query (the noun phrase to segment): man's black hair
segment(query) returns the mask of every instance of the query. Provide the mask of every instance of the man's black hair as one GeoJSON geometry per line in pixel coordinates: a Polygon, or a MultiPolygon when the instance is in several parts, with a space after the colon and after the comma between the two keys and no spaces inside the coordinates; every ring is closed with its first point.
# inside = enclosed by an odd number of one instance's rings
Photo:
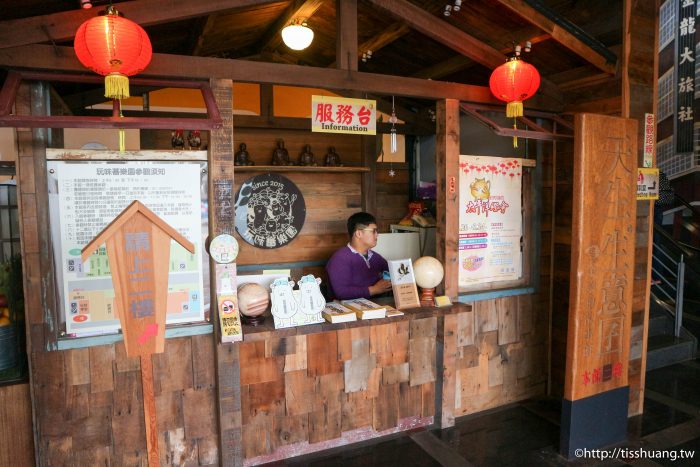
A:
{"type": "Polygon", "coordinates": [[[359,229],[367,227],[371,224],[377,224],[375,217],[371,214],[366,212],[357,212],[349,217],[347,223],[347,228],[349,236],[352,237],[355,231],[359,229]]]}

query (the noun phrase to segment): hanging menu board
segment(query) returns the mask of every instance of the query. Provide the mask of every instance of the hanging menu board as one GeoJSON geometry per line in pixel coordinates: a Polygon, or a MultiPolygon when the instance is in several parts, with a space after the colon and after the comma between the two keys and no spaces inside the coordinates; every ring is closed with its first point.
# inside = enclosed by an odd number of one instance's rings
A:
{"type": "Polygon", "coordinates": [[[195,254],[191,254],[175,242],[171,243],[167,306],[167,323],[178,323],[203,321],[205,309],[202,259],[203,231],[206,227],[206,214],[201,193],[203,162],[195,161],[161,162],[139,161],[90,162],[80,161],[48,161],[50,218],[58,287],[68,335],[78,336],[116,331],[119,327],[109,263],[104,245],[83,264],[80,257],[80,250],[134,200],[140,201],[195,245],[195,254]]]}
{"type": "Polygon", "coordinates": [[[520,279],[522,272],[522,256],[521,247],[522,227],[521,198],[522,176],[522,165],[520,159],[496,157],[460,155],[459,206],[459,287],[500,281],[520,279]]]}

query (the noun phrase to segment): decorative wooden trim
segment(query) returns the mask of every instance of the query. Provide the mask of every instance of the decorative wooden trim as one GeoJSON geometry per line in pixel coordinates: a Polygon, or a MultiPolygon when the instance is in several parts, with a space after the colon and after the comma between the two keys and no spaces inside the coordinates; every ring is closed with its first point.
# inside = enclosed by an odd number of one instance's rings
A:
{"type": "Polygon", "coordinates": [[[460,138],[459,115],[459,104],[457,100],[449,99],[437,102],[436,159],[437,197],[437,208],[438,218],[436,235],[438,244],[437,253],[438,258],[443,264],[445,272],[444,277],[444,294],[453,299],[458,295],[458,226],[459,192],[459,142],[460,138]]]}
{"type": "Polygon", "coordinates": [[[369,172],[372,170],[367,167],[336,167],[314,166],[264,166],[236,166],[236,171],[239,172],[309,172],[348,173],[358,173],[369,172]]]}
{"type": "Polygon", "coordinates": [[[207,161],[207,151],[164,150],[130,151],[121,152],[117,151],[94,150],[72,149],[62,149],[48,148],[46,152],[46,160],[77,160],[100,161],[126,160],[135,161],[207,161]]]}
{"type": "Polygon", "coordinates": [[[206,130],[220,128],[222,124],[220,115],[210,88],[206,82],[135,78],[130,79],[132,85],[183,88],[195,88],[201,91],[207,110],[207,118],[167,118],[125,117],[113,116],[109,117],[30,115],[10,115],[10,111],[14,103],[18,85],[17,80],[72,82],[83,83],[102,83],[102,78],[95,75],[77,75],[19,71],[11,71],[0,94],[0,126],[39,128],[114,128],[123,129],[138,128],[164,129],[183,128],[206,130]]]}

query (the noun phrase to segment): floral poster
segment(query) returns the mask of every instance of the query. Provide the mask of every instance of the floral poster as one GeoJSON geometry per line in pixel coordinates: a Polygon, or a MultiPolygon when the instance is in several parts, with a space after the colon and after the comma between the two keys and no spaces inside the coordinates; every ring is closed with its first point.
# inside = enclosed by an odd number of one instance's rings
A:
{"type": "Polygon", "coordinates": [[[522,255],[521,248],[522,226],[521,199],[522,175],[522,165],[520,159],[496,157],[460,155],[459,202],[459,286],[464,287],[498,281],[520,279],[522,272],[522,255]]]}

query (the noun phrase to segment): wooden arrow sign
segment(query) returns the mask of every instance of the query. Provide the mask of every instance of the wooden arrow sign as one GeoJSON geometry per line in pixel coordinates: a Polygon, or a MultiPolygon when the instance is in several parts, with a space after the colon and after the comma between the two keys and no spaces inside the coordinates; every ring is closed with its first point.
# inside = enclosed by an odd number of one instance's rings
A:
{"type": "Polygon", "coordinates": [[[194,255],[194,245],[137,200],[125,209],[81,251],[83,263],[101,244],[106,243],[107,251],[115,294],[115,303],[123,334],[127,356],[141,356],[141,371],[143,390],[144,412],[148,450],[149,466],[159,466],[151,354],[163,352],[164,348],[170,250],[171,238],[176,241],[194,255]]]}

